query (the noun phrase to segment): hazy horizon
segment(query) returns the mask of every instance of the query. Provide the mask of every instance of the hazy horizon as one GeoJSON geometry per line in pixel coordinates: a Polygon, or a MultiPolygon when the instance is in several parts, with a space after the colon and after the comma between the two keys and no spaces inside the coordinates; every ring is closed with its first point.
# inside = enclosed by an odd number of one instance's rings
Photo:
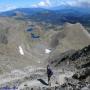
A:
{"type": "Polygon", "coordinates": [[[60,6],[64,6],[79,7],[84,7],[82,6],[86,7],[90,7],[90,1],[86,0],[66,0],[68,1],[64,0],[0,0],[0,12],[6,11],[18,8],[29,8],[34,7],[35,8],[39,7],[44,8],[48,8],[60,6]]]}

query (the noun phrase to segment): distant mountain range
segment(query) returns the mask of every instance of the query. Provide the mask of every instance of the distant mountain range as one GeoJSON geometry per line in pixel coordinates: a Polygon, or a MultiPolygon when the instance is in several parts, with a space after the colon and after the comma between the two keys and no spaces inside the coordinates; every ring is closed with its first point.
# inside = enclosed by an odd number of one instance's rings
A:
{"type": "Polygon", "coordinates": [[[90,24],[90,8],[88,8],[82,7],[84,8],[76,7],[55,7],[50,9],[36,8],[18,8],[13,10],[0,13],[0,16],[6,16],[11,17],[19,15],[21,16],[17,17],[17,19],[27,20],[42,21],[48,23],[58,24],[62,24],[66,22],[73,23],[79,22],[80,23],[86,26],[89,26],[90,24]]]}

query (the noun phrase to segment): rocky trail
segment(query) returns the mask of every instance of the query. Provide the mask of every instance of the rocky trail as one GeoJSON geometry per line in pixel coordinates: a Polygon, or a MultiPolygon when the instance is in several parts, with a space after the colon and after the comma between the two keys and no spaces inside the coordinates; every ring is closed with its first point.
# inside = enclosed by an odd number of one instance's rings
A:
{"type": "MultiPolygon", "coordinates": [[[[15,70],[10,72],[12,73],[7,73],[5,76],[5,74],[1,76],[0,77],[0,87],[2,87],[2,88],[7,86],[11,88],[16,87],[17,89],[18,90],[24,90],[26,87],[31,88],[35,88],[33,87],[40,88],[48,88],[49,86],[48,85],[44,85],[43,83],[38,80],[39,79],[43,80],[43,82],[47,83],[47,80],[46,69],[41,67],[36,68],[38,67],[29,67],[27,68],[26,68],[22,70],[15,70]]],[[[65,83],[65,79],[64,78],[66,77],[70,77],[74,74],[72,72],[66,73],[68,72],[63,73],[62,70],[56,71],[57,70],[54,71],[53,69],[54,75],[51,79],[52,85],[51,83],[51,87],[53,87],[61,85],[65,83]],[[59,84],[54,83],[56,82],[57,79],[59,84]]]]}

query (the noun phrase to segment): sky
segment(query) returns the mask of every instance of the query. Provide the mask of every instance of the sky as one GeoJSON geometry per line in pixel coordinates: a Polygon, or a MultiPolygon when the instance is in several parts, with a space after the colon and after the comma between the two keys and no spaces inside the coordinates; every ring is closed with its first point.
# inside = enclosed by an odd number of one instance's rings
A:
{"type": "Polygon", "coordinates": [[[78,7],[76,6],[81,6],[90,7],[90,0],[0,0],[0,12],[3,11],[5,11],[17,8],[23,8],[36,7],[34,8],[39,7],[49,8],[52,7],[61,6],[65,5],[63,6],[68,5],[73,7],[74,6],[78,7]]]}

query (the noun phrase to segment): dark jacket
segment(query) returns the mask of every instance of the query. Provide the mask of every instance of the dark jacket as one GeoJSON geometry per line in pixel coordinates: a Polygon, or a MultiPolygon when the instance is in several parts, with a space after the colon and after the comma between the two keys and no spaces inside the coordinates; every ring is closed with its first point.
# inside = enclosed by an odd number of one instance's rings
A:
{"type": "Polygon", "coordinates": [[[48,65],[47,68],[47,76],[50,77],[54,74],[53,73],[50,67],[48,65]]]}

